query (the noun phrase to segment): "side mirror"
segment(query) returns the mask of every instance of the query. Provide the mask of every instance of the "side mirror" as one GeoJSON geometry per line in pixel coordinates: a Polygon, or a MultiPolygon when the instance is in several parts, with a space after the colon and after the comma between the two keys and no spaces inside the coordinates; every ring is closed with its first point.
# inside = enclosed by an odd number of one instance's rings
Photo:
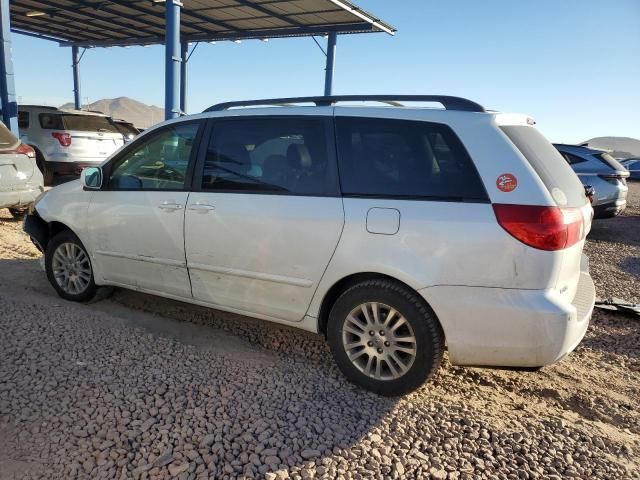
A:
{"type": "Polygon", "coordinates": [[[84,188],[88,190],[100,190],[102,183],[102,172],[101,168],[97,167],[88,167],[82,170],[80,178],[84,188]]]}

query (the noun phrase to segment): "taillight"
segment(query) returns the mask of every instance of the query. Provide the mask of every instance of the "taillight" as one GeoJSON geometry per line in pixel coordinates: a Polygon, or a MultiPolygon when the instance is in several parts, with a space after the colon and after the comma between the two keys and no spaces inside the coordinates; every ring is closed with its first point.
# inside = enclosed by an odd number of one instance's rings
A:
{"type": "Polygon", "coordinates": [[[22,143],[20,143],[20,145],[14,150],[4,150],[0,151],[0,153],[21,154],[25,155],[30,158],[35,158],[36,154],[33,148],[26,144],[22,143]]]}
{"type": "Polygon", "coordinates": [[[30,146],[26,144],[23,143],[22,142],[16,150],[16,153],[23,154],[32,159],[36,157],[36,154],[34,149],[30,146]]]}
{"type": "Polygon", "coordinates": [[[59,141],[60,145],[64,147],[67,147],[71,145],[71,140],[72,142],[71,135],[68,133],[56,132],[52,132],[52,136],[59,141]]]}
{"type": "Polygon", "coordinates": [[[545,206],[538,206],[503,204],[493,204],[494,211],[499,224],[512,236],[523,243],[534,248],[551,251],[564,249],[574,245],[582,239],[584,231],[583,218],[580,208],[564,208],[545,206]]]}

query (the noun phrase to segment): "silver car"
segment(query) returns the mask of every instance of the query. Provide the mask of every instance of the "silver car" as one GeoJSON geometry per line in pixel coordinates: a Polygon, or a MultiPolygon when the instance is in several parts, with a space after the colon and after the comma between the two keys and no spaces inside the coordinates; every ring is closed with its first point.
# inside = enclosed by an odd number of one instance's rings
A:
{"type": "Polygon", "coordinates": [[[617,216],[626,209],[628,187],[626,181],[630,173],[613,157],[605,151],[578,145],[555,144],[554,145],[576,173],[584,185],[593,187],[595,191],[592,203],[595,218],[604,218],[617,216]]]}
{"type": "Polygon", "coordinates": [[[73,110],[61,110],[54,107],[38,106],[20,106],[18,116],[21,140],[34,148],[38,166],[44,176],[45,184],[51,184],[55,175],[79,175],[81,170],[85,167],[99,164],[124,143],[123,135],[108,116],[98,113],[73,110]]]}
{"type": "Polygon", "coordinates": [[[8,208],[11,214],[16,218],[21,218],[32,203],[44,190],[42,174],[36,166],[35,159],[35,151],[29,146],[21,142],[4,124],[0,122],[0,208],[8,208]]]}

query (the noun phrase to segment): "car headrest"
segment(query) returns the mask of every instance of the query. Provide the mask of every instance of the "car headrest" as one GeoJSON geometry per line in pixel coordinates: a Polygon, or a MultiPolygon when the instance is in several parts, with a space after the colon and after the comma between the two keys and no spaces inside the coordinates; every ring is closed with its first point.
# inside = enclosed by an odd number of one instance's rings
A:
{"type": "Polygon", "coordinates": [[[312,159],[308,149],[305,144],[291,144],[287,150],[287,160],[289,164],[290,168],[303,168],[307,169],[312,167],[312,159]]]}
{"type": "Polygon", "coordinates": [[[223,161],[228,160],[226,161],[238,162],[244,165],[249,164],[249,153],[243,145],[236,143],[228,143],[226,144],[222,144],[218,147],[217,152],[220,157],[224,157],[223,161]]]}

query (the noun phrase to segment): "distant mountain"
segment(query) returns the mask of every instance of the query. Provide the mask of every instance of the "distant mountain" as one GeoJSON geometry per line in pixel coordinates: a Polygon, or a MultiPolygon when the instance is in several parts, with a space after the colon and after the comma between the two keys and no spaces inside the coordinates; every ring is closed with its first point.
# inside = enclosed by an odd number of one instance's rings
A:
{"type": "MultiPolygon", "coordinates": [[[[136,100],[126,97],[121,97],[113,99],[105,99],[99,100],[88,105],[83,105],[83,110],[92,110],[102,112],[114,118],[123,119],[132,123],[137,127],[142,128],[146,128],[164,120],[164,110],[159,107],[145,104],[136,100]]],[[[74,109],[73,103],[68,103],[59,107],[65,109],[74,109]]]]}
{"type": "Polygon", "coordinates": [[[591,147],[604,149],[612,151],[612,155],[617,158],[640,157],[640,140],[628,137],[596,137],[584,142],[591,147]]]}

